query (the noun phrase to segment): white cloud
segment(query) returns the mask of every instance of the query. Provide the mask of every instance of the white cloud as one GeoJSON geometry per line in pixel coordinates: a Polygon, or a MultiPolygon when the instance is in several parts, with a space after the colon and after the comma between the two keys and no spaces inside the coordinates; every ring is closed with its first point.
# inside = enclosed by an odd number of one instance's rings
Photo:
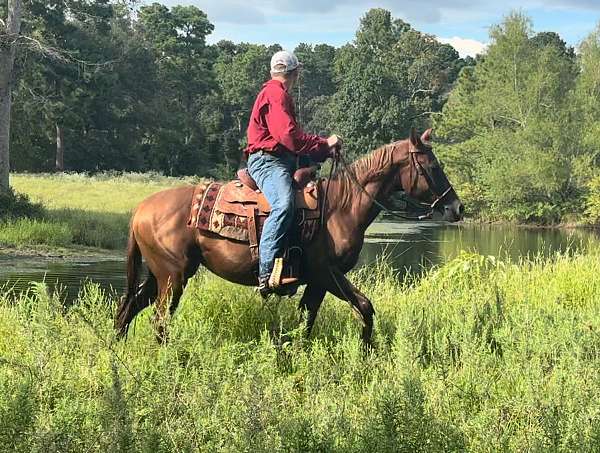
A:
{"type": "MultiPolygon", "coordinates": [[[[157,0],[168,5],[183,4],[193,4],[208,13],[209,20],[215,25],[215,31],[208,38],[208,42],[216,42],[221,39],[268,44],[278,42],[286,48],[292,48],[300,42],[313,43],[324,42],[337,46],[350,42],[354,37],[361,17],[372,7],[380,7],[390,10],[393,16],[409,22],[416,30],[443,37],[463,55],[474,55],[483,51],[482,42],[486,42],[490,25],[501,21],[503,16],[515,7],[532,15],[536,25],[546,11],[553,16],[542,22],[542,29],[558,30],[571,46],[582,39],[583,33],[593,27],[590,21],[584,22],[576,17],[556,22],[557,11],[563,10],[570,15],[584,11],[600,11],[600,0],[504,0],[500,3],[496,0],[420,0],[416,3],[410,0],[157,0]],[[459,35],[480,41],[460,41],[459,35]]],[[[148,4],[156,0],[141,0],[142,4],[148,4]]]]}
{"type": "MultiPolygon", "coordinates": [[[[165,0],[169,3],[184,3],[193,4],[209,12],[218,11],[219,18],[222,22],[239,23],[239,18],[247,14],[247,21],[264,21],[264,15],[268,19],[269,15],[274,14],[279,15],[284,14],[344,15],[348,9],[360,8],[364,10],[376,6],[389,9],[396,14],[411,20],[426,23],[438,23],[442,21],[458,17],[483,17],[490,13],[495,16],[498,11],[508,11],[512,8],[554,8],[584,11],[600,11],[600,0],[505,0],[501,2],[494,0],[481,0],[477,2],[470,0],[420,0],[416,6],[413,0],[258,0],[165,0]],[[229,10],[232,14],[225,14],[229,10]]],[[[154,0],[142,0],[149,4],[154,0]]]]}
{"type": "MultiPolygon", "coordinates": [[[[414,21],[425,23],[439,23],[447,21],[481,18],[489,16],[497,17],[498,12],[509,12],[512,8],[525,9],[531,8],[544,9],[561,9],[583,11],[600,11],[600,0],[504,0],[500,3],[496,0],[481,0],[474,2],[470,0],[419,0],[417,6],[413,0],[249,0],[160,0],[167,5],[184,4],[192,4],[218,18],[220,22],[239,24],[241,17],[245,17],[247,22],[257,23],[270,22],[269,15],[299,15],[304,17],[311,15],[328,17],[346,15],[349,10],[359,9],[364,12],[371,7],[380,7],[391,10],[395,15],[414,21]]],[[[141,4],[149,4],[156,0],[141,0],[141,4]]]]}
{"type": "Polygon", "coordinates": [[[437,37],[438,41],[444,44],[449,44],[457,50],[461,58],[468,56],[475,57],[476,55],[484,53],[487,48],[487,44],[481,42],[476,40],[463,38],[455,36],[456,37],[447,38],[437,37]]]}

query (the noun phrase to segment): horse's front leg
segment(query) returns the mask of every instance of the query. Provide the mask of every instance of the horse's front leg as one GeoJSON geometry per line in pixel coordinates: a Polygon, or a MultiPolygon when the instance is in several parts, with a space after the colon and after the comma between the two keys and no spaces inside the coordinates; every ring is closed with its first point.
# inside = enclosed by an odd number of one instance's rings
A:
{"type": "Polygon", "coordinates": [[[306,337],[309,337],[315,322],[317,315],[319,309],[326,293],[326,289],[316,285],[308,284],[305,289],[302,297],[299,303],[299,307],[298,307],[302,314],[303,315],[308,312],[306,330],[306,337]]]}
{"type": "Polygon", "coordinates": [[[331,282],[326,289],[337,297],[350,303],[353,309],[360,319],[363,324],[362,338],[365,346],[370,347],[373,328],[373,319],[375,312],[371,301],[363,294],[338,270],[334,268],[330,268],[330,272],[331,282]]]}

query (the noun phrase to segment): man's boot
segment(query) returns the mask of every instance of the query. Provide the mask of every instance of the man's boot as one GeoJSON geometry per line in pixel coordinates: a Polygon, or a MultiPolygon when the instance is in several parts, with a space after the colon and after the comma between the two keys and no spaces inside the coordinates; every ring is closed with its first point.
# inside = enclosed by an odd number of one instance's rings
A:
{"type": "Polygon", "coordinates": [[[261,296],[263,299],[267,299],[273,292],[272,288],[269,285],[270,275],[266,275],[268,276],[259,277],[258,282],[259,282],[258,287],[258,291],[261,296]]]}

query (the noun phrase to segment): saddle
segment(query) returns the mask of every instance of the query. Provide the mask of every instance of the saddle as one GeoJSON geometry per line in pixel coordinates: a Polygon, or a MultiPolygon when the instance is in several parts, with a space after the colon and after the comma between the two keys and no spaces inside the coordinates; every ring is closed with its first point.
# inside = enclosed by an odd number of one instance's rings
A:
{"type": "MultiPolygon", "coordinates": [[[[248,173],[247,169],[238,171],[238,180],[231,181],[223,186],[223,190],[221,196],[216,204],[218,209],[225,212],[242,216],[246,216],[249,208],[258,209],[258,215],[268,216],[270,212],[271,208],[263,193],[259,190],[255,182],[248,173]]],[[[314,211],[318,209],[317,189],[316,184],[308,182],[299,189],[299,183],[294,179],[296,187],[295,196],[295,203],[296,209],[314,211]]]]}
{"type": "MultiPolygon", "coordinates": [[[[318,166],[310,166],[308,167],[303,167],[296,170],[293,176],[293,184],[296,189],[301,189],[307,186],[310,182],[316,180],[318,166]]],[[[259,191],[257,184],[250,175],[247,168],[243,168],[237,171],[237,177],[239,181],[247,187],[255,191],[259,191]]]]}
{"type": "MultiPolygon", "coordinates": [[[[263,225],[271,210],[270,205],[246,169],[238,171],[238,179],[226,183],[214,182],[197,185],[194,191],[188,227],[211,232],[226,238],[242,242],[248,243],[254,265],[258,264],[258,250],[263,225]]],[[[301,254],[302,246],[310,242],[318,232],[320,215],[318,185],[311,179],[315,172],[314,168],[300,168],[294,176],[296,216],[294,224],[288,234],[289,239],[285,254],[288,262],[295,262],[294,268],[286,270],[288,275],[299,274],[299,259],[291,259],[290,254],[301,254]]]]}

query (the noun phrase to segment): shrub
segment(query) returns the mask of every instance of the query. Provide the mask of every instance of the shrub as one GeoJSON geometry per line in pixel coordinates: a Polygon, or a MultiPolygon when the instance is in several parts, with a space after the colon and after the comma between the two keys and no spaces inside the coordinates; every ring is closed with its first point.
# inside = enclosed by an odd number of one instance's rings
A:
{"type": "Polygon", "coordinates": [[[34,218],[42,217],[44,210],[41,204],[31,202],[28,196],[24,194],[15,192],[11,187],[7,192],[0,191],[0,220],[21,218],[25,217],[34,218]]]}
{"type": "Polygon", "coordinates": [[[600,177],[595,177],[588,183],[588,187],[589,191],[586,197],[585,206],[585,214],[588,220],[592,223],[598,223],[600,220],[600,177]]]}

